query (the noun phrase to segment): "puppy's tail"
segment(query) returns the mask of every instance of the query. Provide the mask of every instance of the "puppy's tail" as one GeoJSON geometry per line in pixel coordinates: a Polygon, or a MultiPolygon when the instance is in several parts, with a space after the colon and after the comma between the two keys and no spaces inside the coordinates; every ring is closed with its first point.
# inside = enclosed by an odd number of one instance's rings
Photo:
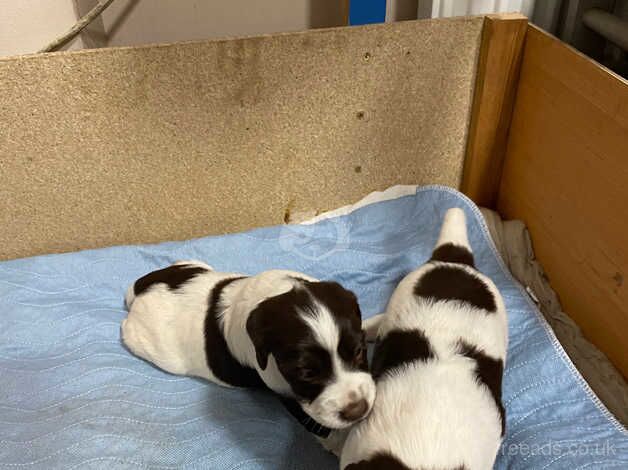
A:
{"type": "Polygon", "coordinates": [[[465,214],[463,210],[459,208],[451,208],[445,214],[439,238],[434,248],[430,261],[436,261],[463,264],[474,267],[474,257],[468,239],[465,214]]]}

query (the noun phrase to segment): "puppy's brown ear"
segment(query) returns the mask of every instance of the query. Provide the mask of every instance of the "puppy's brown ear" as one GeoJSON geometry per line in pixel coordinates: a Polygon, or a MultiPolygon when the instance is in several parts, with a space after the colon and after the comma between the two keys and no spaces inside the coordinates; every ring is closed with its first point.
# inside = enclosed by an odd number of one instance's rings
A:
{"type": "Polygon", "coordinates": [[[308,282],[308,287],[320,301],[324,302],[332,311],[341,312],[345,312],[356,317],[361,320],[361,313],[358,300],[356,296],[352,291],[345,288],[339,283],[331,281],[308,282]]]}
{"type": "Polygon", "coordinates": [[[267,308],[263,301],[259,306],[254,309],[249,316],[246,326],[247,332],[252,341],[255,348],[257,361],[260,369],[265,370],[268,363],[268,357],[271,351],[270,348],[270,329],[268,323],[268,315],[267,308]]]}
{"type": "Polygon", "coordinates": [[[301,323],[295,324],[297,316],[295,309],[295,305],[306,305],[305,301],[308,297],[306,292],[292,289],[290,291],[265,299],[250,313],[247,323],[246,328],[256,350],[256,356],[259,367],[264,371],[268,364],[268,355],[273,354],[276,359],[282,348],[282,344],[288,341],[292,344],[299,339],[295,336],[301,323]]]}

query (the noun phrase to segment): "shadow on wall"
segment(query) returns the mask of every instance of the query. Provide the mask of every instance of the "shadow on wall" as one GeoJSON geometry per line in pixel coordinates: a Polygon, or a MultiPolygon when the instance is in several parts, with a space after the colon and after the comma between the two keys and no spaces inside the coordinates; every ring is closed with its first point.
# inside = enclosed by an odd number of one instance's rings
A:
{"type": "MultiPolygon", "coordinates": [[[[258,2],[247,0],[234,0],[227,2],[200,0],[162,0],[155,2],[148,0],[117,0],[103,14],[105,41],[107,46],[122,46],[237,36],[242,36],[339,26],[347,24],[349,0],[277,0],[258,2]]],[[[73,0],[86,8],[95,0],[73,0]]]]}
{"type": "Polygon", "coordinates": [[[115,19],[111,24],[108,29],[107,35],[110,37],[114,36],[125,22],[129,16],[137,6],[140,0],[127,0],[126,4],[122,10],[118,14],[115,19]]]}
{"type": "MultiPolygon", "coordinates": [[[[387,21],[397,21],[416,20],[419,6],[419,0],[398,0],[388,2],[388,10],[387,21]]],[[[431,14],[426,17],[431,17],[431,14]]]]}
{"type": "MultiPolygon", "coordinates": [[[[306,0],[309,4],[309,28],[322,28],[347,25],[349,0],[306,0]]],[[[116,17],[116,18],[109,28],[109,35],[115,35],[133,11],[137,6],[140,0],[126,0],[126,4],[116,17]]],[[[415,3],[414,11],[416,14],[416,5],[419,0],[406,0],[401,3],[415,3]]]]}
{"type": "Polygon", "coordinates": [[[347,23],[349,8],[349,0],[308,0],[309,4],[309,24],[310,28],[322,28],[347,25],[347,23]]]}
{"type": "MultiPolygon", "coordinates": [[[[213,0],[161,0],[155,3],[148,0],[116,0],[83,35],[86,47],[127,46],[155,43],[162,43],[232,36],[243,36],[341,26],[348,24],[350,0],[276,0],[255,3],[250,0],[233,0],[223,5],[213,0]]],[[[386,15],[388,21],[398,21],[416,19],[419,0],[388,0],[386,15]]],[[[98,0],[73,0],[77,6],[79,16],[84,14],[92,8],[98,0]]]]}

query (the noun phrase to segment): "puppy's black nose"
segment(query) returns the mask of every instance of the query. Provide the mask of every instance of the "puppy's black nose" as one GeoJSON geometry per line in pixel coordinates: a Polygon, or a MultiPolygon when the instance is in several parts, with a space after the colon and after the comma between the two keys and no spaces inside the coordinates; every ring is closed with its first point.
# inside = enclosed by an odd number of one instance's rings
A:
{"type": "Polygon", "coordinates": [[[341,418],[346,421],[351,422],[355,421],[363,417],[366,413],[368,409],[368,402],[364,399],[362,399],[351,403],[344,408],[340,413],[341,418]]]}

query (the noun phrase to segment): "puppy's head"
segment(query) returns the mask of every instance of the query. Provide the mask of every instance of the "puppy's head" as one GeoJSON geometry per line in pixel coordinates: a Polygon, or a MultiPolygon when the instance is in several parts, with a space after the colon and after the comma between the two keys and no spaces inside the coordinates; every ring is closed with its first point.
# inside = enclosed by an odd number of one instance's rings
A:
{"type": "Polygon", "coordinates": [[[258,365],[261,371],[267,370],[272,361],[276,364],[276,370],[289,385],[294,398],[298,401],[305,412],[321,424],[330,428],[339,429],[347,427],[366,416],[370,412],[375,396],[375,386],[368,369],[364,337],[361,327],[361,315],[356,296],[335,282],[312,282],[299,280],[292,290],[261,302],[250,315],[247,324],[247,330],[255,347],[258,365]]]}

